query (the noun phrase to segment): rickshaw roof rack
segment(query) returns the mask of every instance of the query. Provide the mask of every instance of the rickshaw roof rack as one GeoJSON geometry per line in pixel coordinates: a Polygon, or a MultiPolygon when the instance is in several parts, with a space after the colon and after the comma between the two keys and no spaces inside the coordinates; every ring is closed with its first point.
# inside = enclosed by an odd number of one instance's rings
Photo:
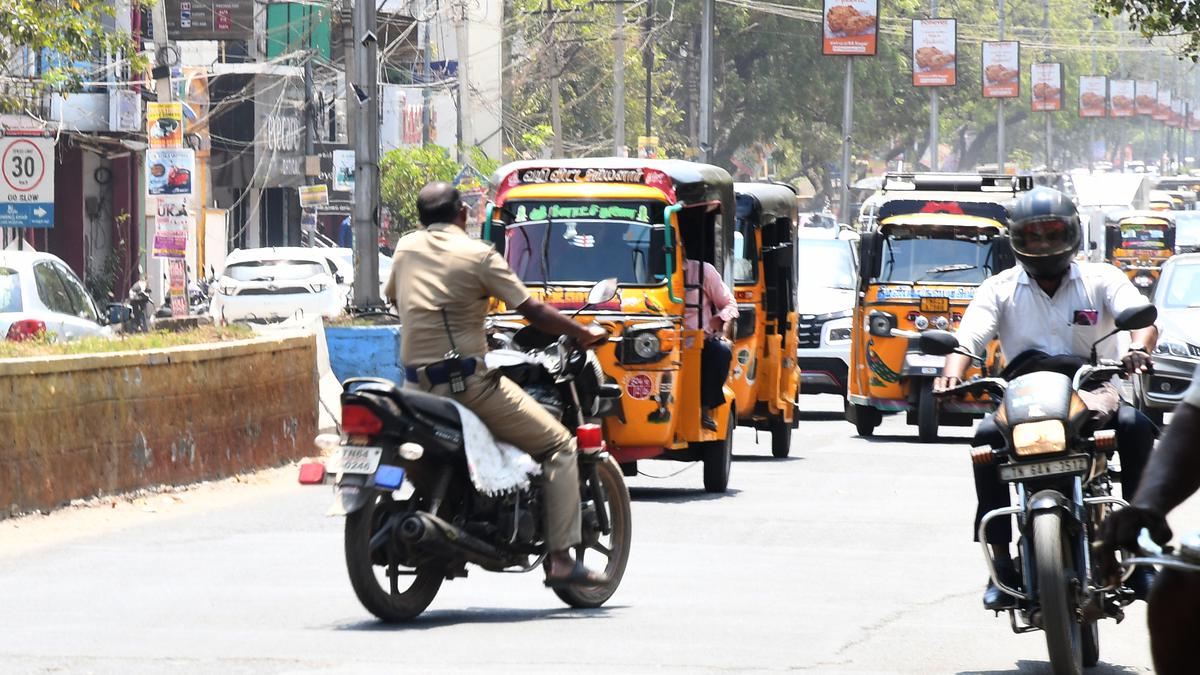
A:
{"type": "Polygon", "coordinates": [[[1034,185],[1033,176],[1026,175],[992,174],[888,172],[884,177],[881,191],[991,192],[1014,193],[1031,190],[1034,185]]]}

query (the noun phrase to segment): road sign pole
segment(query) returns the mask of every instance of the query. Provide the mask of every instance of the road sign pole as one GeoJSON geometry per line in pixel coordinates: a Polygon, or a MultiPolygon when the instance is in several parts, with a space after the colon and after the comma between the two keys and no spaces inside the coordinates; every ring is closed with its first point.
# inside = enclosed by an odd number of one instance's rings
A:
{"type": "Polygon", "coordinates": [[[853,116],[852,112],[853,100],[853,68],[854,56],[845,56],[846,63],[843,104],[843,116],[842,171],[841,189],[839,195],[839,222],[850,225],[851,217],[849,199],[849,192],[851,168],[851,152],[853,116]]]}

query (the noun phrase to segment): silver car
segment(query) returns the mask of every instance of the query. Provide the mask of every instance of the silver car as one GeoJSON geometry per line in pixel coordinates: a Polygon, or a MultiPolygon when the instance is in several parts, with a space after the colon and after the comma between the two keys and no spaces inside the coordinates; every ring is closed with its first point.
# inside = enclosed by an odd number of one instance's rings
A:
{"type": "Polygon", "coordinates": [[[1161,426],[1164,413],[1173,409],[1189,386],[1200,359],[1200,252],[1171,256],[1163,266],[1153,299],[1159,313],[1157,324],[1160,330],[1159,342],[1152,356],[1153,368],[1150,373],[1139,376],[1134,382],[1134,395],[1138,407],[1161,426]]]}
{"type": "Polygon", "coordinates": [[[44,333],[61,340],[70,340],[95,335],[108,335],[112,332],[105,326],[95,304],[74,272],[59,258],[51,254],[32,251],[0,251],[0,339],[21,340],[44,333]]]}

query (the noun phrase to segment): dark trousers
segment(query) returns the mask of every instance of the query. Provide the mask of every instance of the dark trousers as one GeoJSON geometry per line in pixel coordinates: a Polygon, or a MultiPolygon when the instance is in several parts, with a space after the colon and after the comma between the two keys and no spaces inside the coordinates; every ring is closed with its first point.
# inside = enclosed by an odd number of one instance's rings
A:
{"type": "Polygon", "coordinates": [[[701,359],[701,383],[700,398],[702,407],[711,409],[722,405],[725,401],[723,387],[728,377],[732,358],[732,351],[730,343],[720,339],[710,338],[705,340],[702,350],[701,359]]]}
{"type": "MultiPolygon", "coordinates": [[[[1126,501],[1132,499],[1141,480],[1145,465],[1152,450],[1156,434],[1156,427],[1146,416],[1130,406],[1121,404],[1102,428],[1115,429],[1121,464],[1121,493],[1126,501]]],[[[974,537],[978,542],[978,529],[984,515],[991,510],[1008,506],[1011,502],[1008,483],[1000,479],[998,464],[994,462],[985,465],[973,464],[978,505],[973,527],[974,537]]],[[[1005,441],[989,414],[976,430],[974,446],[1002,447],[1005,441]]],[[[1012,541],[1011,517],[997,517],[989,523],[986,534],[988,542],[994,544],[1004,544],[1012,541]]]]}

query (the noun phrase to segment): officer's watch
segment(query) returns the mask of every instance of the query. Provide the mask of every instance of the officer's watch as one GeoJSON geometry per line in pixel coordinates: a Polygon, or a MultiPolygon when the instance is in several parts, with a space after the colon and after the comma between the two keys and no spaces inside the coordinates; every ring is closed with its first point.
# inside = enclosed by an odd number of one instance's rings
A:
{"type": "Polygon", "coordinates": [[[1139,343],[1131,343],[1126,351],[1133,352],[1141,352],[1149,355],[1148,349],[1143,345],[1139,343]]]}

